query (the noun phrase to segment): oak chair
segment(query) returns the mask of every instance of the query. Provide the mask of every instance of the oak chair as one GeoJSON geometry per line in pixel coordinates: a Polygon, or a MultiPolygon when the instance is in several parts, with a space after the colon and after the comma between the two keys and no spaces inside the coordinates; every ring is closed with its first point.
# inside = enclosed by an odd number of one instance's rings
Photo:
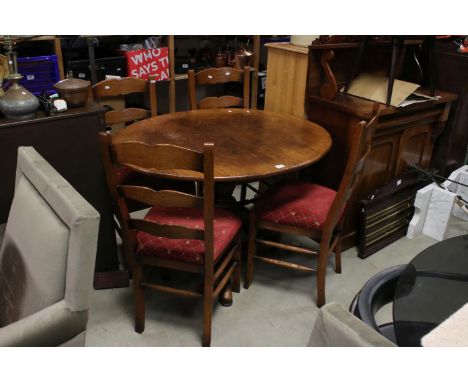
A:
{"type": "Polygon", "coordinates": [[[101,133],[100,137],[106,174],[114,201],[118,207],[119,218],[122,229],[124,251],[132,265],[135,308],[135,330],[139,333],[144,332],[145,320],[145,310],[144,293],[147,288],[187,297],[203,298],[204,322],[202,345],[210,346],[213,302],[216,297],[226,297],[225,306],[231,303],[231,291],[240,292],[241,262],[241,221],[233,213],[214,207],[214,169],[213,144],[205,142],[203,152],[199,152],[177,146],[162,144],[151,146],[137,142],[112,144],[111,134],[101,133]],[[118,184],[115,164],[124,165],[137,172],[152,176],[190,181],[195,175],[203,184],[203,197],[172,190],[157,191],[146,186],[118,184]],[[148,277],[151,268],[172,269],[200,275],[203,281],[202,291],[193,291],[156,283],[148,277]],[[152,207],[143,219],[135,219],[129,214],[128,200],[134,200],[152,207]]]}
{"type": "MultiPolygon", "coordinates": [[[[95,100],[102,105],[112,108],[104,114],[105,125],[113,132],[125,127],[129,123],[135,122],[144,119],[157,116],[157,106],[156,83],[155,76],[149,76],[148,80],[130,77],[126,77],[118,79],[107,79],[100,82],[93,86],[93,95],[95,100]],[[132,107],[127,108],[125,99],[128,94],[149,94],[150,110],[132,107]]],[[[153,179],[134,172],[121,165],[117,168],[118,182],[131,184],[135,183],[146,184],[151,187],[159,189],[165,187],[165,182],[153,179]]],[[[130,211],[135,211],[142,208],[140,203],[130,203],[130,211]]],[[[116,224],[115,228],[121,237],[122,236],[120,226],[116,224]]],[[[114,213],[116,214],[115,210],[117,206],[114,206],[114,213]]],[[[129,264],[125,264],[128,268],[129,264]]]]}
{"type": "Polygon", "coordinates": [[[220,68],[207,68],[196,73],[192,70],[188,70],[188,82],[189,104],[191,110],[201,109],[224,108],[239,107],[247,109],[250,107],[250,67],[246,67],[242,70],[229,67],[222,67],[220,68]],[[224,84],[231,82],[243,83],[243,98],[230,95],[224,95],[220,97],[206,97],[197,101],[196,91],[198,87],[219,84],[224,84]]]}
{"type": "Polygon", "coordinates": [[[130,77],[126,77],[118,79],[107,79],[100,82],[93,86],[93,97],[99,104],[108,106],[112,109],[107,111],[104,116],[106,126],[110,127],[114,132],[129,123],[152,117],[157,115],[156,81],[154,76],[149,76],[148,80],[130,77]],[[149,94],[150,111],[143,108],[127,107],[125,99],[129,94],[137,94],[149,94]]]}
{"type": "Polygon", "coordinates": [[[379,104],[375,103],[373,110],[373,118],[367,123],[363,121],[357,125],[353,131],[353,140],[344,174],[337,192],[321,185],[300,181],[274,186],[258,199],[250,213],[249,224],[247,273],[245,284],[246,289],[251,285],[254,274],[254,260],[257,259],[266,263],[290,269],[308,272],[317,272],[317,304],[320,308],[325,302],[325,281],[328,257],[335,252],[335,271],[341,274],[341,233],[345,218],[346,204],[350,197],[362,171],[367,156],[370,150],[378,115],[379,104]],[[256,243],[306,255],[313,255],[318,257],[316,269],[295,263],[263,256],[256,255],[256,243]],[[257,238],[257,230],[263,230],[309,237],[320,242],[319,253],[305,248],[257,238]]]}
{"type": "MultiPolygon", "coordinates": [[[[243,69],[237,69],[230,67],[210,68],[204,69],[196,73],[192,70],[188,70],[188,82],[189,104],[191,110],[202,109],[225,108],[240,107],[246,109],[250,108],[250,67],[247,66],[243,69]],[[230,95],[224,95],[220,97],[206,97],[197,101],[197,87],[228,83],[230,82],[237,82],[243,84],[243,98],[230,95]]],[[[247,187],[258,193],[258,190],[247,184],[242,184],[241,191],[241,202],[246,202],[246,197],[247,187]]]]}

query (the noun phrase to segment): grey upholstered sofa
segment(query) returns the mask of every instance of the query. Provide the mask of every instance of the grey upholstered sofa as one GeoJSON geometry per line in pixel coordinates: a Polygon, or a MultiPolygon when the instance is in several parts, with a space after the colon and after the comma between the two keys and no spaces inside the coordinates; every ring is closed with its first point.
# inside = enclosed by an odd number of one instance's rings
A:
{"type": "Polygon", "coordinates": [[[379,333],[356,317],[339,303],[333,302],[323,306],[320,311],[316,321],[309,341],[308,346],[351,347],[394,347],[395,345],[379,333]]]}
{"type": "Polygon", "coordinates": [[[19,147],[18,155],[15,192],[0,250],[0,346],[49,346],[64,345],[73,346],[84,345],[95,263],[98,231],[100,217],[96,210],[53,168],[31,147],[19,147]]]}

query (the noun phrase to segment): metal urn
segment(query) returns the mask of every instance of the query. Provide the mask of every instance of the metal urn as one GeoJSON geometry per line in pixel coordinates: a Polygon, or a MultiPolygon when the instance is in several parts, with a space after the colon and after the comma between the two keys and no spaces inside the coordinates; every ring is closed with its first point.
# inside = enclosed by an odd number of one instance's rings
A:
{"type": "Polygon", "coordinates": [[[0,99],[0,111],[9,119],[24,119],[34,117],[36,112],[39,107],[39,99],[18,83],[24,77],[18,73],[16,54],[14,47],[15,42],[13,38],[9,36],[5,36],[3,41],[6,51],[7,60],[10,74],[5,78],[12,83],[5,93],[0,99]]]}

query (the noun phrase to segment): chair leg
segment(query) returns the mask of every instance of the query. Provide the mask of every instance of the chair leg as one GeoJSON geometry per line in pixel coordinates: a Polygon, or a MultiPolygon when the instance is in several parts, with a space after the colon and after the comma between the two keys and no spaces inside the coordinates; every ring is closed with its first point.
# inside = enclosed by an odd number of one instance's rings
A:
{"type": "Polygon", "coordinates": [[[244,288],[248,289],[253,281],[254,267],[254,258],[256,250],[256,241],[257,229],[255,215],[252,211],[249,216],[249,224],[248,243],[247,266],[247,271],[246,280],[244,286],[244,288]]]}
{"type": "Polygon", "coordinates": [[[241,285],[240,287],[241,281],[241,273],[242,265],[241,267],[242,261],[241,262],[242,252],[242,236],[240,232],[239,231],[238,236],[237,245],[238,247],[234,255],[234,259],[237,263],[236,267],[233,274],[233,291],[237,293],[241,292],[240,291],[241,285]]]}
{"type": "Polygon", "coordinates": [[[340,238],[337,243],[335,249],[335,272],[341,274],[342,272],[341,260],[342,244],[341,238],[340,238]]]}
{"type": "Polygon", "coordinates": [[[211,343],[211,330],[212,322],[213,300],[213,287],[212,283],[207,284],[207,280],[205,280],[204,291],[204,313],[203,330],[202,347],[209,347],[211,343]]]}
{"type": "Polygon", "coordinates": [[[142,269],[143,265],[136,262],[136,263],[133,269],[133,287],[134,293],[135,315],[135,331],[139,333],[143,332],[145,328],[145,311],[144,290],[141,286],[142,276],[142,269]]]}
{"type": "Polygon", "coordinates": [[[321,250],[318,255],[317,278],[317,305],[319,308],[325,304],[325,277],[326,277],[328,254],[321,250]]]}

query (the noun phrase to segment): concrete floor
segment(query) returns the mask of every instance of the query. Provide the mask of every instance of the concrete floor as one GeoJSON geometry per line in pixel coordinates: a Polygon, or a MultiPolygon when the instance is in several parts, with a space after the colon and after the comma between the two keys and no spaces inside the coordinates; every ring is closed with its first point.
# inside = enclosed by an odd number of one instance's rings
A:
{"type": "MultiPolygon", "coordinates": [[[[234,293],[234,304],[230,307],[223,307],[216,303],[214,308],[212,332],[212,346],[303,346],[307,344],[318,310],[315,304],[315,276],[282,269],[261,263],[257,263],[254,282],[248,290],[244,289],[238,294],[234,293]]],[[[131,288],[94,291],[88,327],[87,346],[200,346],[202,327],[202,307],[201,300],[195,300],[149,291],[147,294],[146,329],[141,335],[134,332],[132,292],[131,288]]],[[[366,281],[377,272],[392,265],[407,263],[420,252],[438,241],[422,235],[412,240],[402,238],[366,259],[359,259],[355,247],[343,253],[343,274],[334,273],[331,260],[327,277],[326,297],[328,302],[337,301],[348,307],[355,295],[366,281]]],[[[448,236],[452,237],[468,233],[468,222],[453,218],[450,224],[448,236]]],[[[391,320],[391,308],[386,306],[378,316],[379,324],[391,320]]]]}

